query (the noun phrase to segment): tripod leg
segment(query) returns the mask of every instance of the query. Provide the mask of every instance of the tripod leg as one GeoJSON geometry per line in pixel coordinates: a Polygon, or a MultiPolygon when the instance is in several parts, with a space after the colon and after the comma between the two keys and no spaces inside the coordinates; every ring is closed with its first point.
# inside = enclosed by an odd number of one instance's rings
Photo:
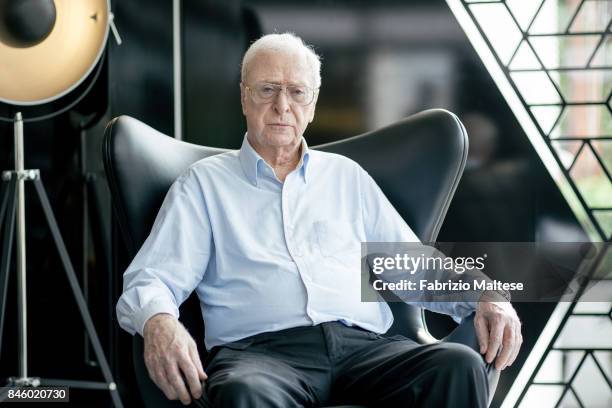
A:
{"type": "Polygon", "coordinates": [[[54,215],[44,188],[40,179],[35,179],[34,184],[44,212],[68,279],[82,318],[88,333],[98,361],[100,365],[103,375],[109,387],[113,401],[116,407],[123,407],[107,361],[97,334],[74,270],[54,215]]]}
{"type": "MultiPolygon", "coordinates": [[[[11,258],[13,236],[15,224],[16,199],[17,191],[16,185],[17,183],[17,177],[12,177],[9,182],[4,184],[8,184],[8,188],[5,192],[5,197],[8,202],[8,210],[6,213],[6,222],[4,228],[2,239],[2,250],[0,266],[0,355],[1,357],[2,340],[6,301],[9,275],[9,269],[11,258]]],[[[3,198],[3,205],[5,201],[3,198]]]]}
{"type": "Polygon", "coordinates": [[[10,180],[3,180],[0,189],[0,226],[2,225],[2,221],[5,213],[7,201],[8,201],[8,193],[7,189],[10,184],[10,180]]]}

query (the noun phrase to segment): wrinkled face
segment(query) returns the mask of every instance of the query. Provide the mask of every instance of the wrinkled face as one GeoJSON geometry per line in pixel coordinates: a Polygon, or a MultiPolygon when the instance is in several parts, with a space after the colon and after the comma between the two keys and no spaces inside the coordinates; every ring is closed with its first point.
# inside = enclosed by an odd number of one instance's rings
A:
{"type": "Polygon", "coordinates": [[[251,88],[258,83],[264,82],[285,85],[304,85],[314,88],[312,71],[309,67],[305,56],[298,52],[266,51],[258,52],[251,60],[246,74],[245,83],[241,84],[241,97],[242,109],[247,121],[247,130],[250,140],[260,147],[269,148],[276,148],[293,146],[299,142],[307,126],[313,119],[317,96],[310,104],[305,106],[294,103],[288,98],[285,88],[271,101],[267,103],[255,103],[247,86],[251,88]]]}

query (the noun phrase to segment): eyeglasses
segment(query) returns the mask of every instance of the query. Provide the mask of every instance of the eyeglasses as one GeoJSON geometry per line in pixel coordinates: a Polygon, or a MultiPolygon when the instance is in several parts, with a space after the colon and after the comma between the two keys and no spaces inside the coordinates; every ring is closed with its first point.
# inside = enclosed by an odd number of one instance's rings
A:
{"type": "Polygon", "coordinates": [[[251,87],[245,85],[245,87],[250,93],[255,103],[260,104],[270,103],[275,100],[281,91],[285,88],[287,96],[290,102],[300,105],[306,106],[313,102],[315,96],[318,90],[302,85],[288,85],[284,86],[279,84],[260,82],[251,87]]]}

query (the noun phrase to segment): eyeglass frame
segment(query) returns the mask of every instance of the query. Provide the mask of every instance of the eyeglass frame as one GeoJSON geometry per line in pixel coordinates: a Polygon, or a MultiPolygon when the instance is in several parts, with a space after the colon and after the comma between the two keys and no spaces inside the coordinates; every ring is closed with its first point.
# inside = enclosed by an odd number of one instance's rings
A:
{"type": "Polygon", "coordinates": [[[267,84],[276,86],[280,86],[280,90],[268,101],[264,102],[259,102],[255,101],[253,94],[253,89],[252,87],[241,82],[241,84],[249,93],[254,102],[261,105],[272,103],[284,89],[287,96],[287,98],[290,103],[294,103],[300,106],[308,106],[312,104],[315,100],[320,88],[319,87],[313,88],[306,85],[301,85],[281,84],[264,81],[259,82],[259,84],[267,84]],[[297,86],[304,87],[312,91],[312,97],[310,101],[305,104],[301,104],[296,102],[287,94],[287,90],[289,86],[297,86]]]}

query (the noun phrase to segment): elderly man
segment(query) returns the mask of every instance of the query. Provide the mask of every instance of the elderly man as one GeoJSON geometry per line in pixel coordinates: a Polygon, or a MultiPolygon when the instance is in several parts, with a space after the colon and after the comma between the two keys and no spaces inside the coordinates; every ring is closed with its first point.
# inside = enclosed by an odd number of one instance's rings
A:
{"type": "Polygon", "coordinates": [[[503,369],[514,361],[522,340],[519,319],[509,303],[440,302],[423,305],[459,319],[475,312],[475,324],[482,356],[465,346],[454,344],[420,345],[411,340],[384,337],[393,320],[387,303],[360,302],[359,292],[360,273],[347,259],[359,254],[360,242],[419,241],[370,177],[357,163],[338,155],[310,150],[302,136],[314,116],[320,82],[320,60],[313,50],[292,34],[272,34],[255,41],[244,56],[242,67],[241,101],[248,128],[241,149],[199,160],[173,184],[158,215],[150,235],[124,275],[124,292],[116,306],[120,325],[129,332],[142,334],[145,342],[145,361],[151,377],[169,399],[218,407],[288,407],[355,403],[376,406],[486,406],[488,394],[485,361],[503,369]],[[193,339],[177,319],[179,306],[194,289],[198,293],[206,331],[206,347],[210,352],[204,368],[193,339]]]}

